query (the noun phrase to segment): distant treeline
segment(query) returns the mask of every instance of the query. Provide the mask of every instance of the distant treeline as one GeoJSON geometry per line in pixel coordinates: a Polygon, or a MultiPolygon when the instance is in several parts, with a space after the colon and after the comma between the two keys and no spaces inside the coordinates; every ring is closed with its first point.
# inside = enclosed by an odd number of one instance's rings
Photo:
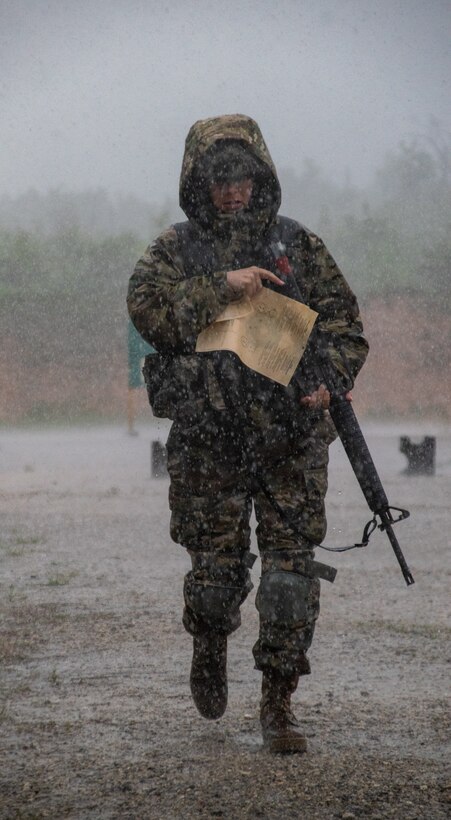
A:
{"type": "Polygon", "coordinates": [[[53,236],[75,230],[88,235],[97,237],[114,236],[125,233],[133,233],[142,238],[146,238],[155,231],[155,227],[166,222],[172,205],[165,201],[156,206],[133,195],[113,195],[101,189],[78,192],[61,189],[55,189],[43,194],[33,190],[16,197],[4,196],[0,198],[0,229],[10,232],[21,230],[41,236],[53,236]]]}
{"type": "MultiPolygon", "coordinates": [[[[373,183],[365,190],[359,189],[348,178],[340,185],[327,179],[319,167],[308,160],[300,170],[280,170],[283,198],[281,212],[296,218],[321,235],[361,298],[408,291],[443,300],[447,295],[451,261],[451,138],[434,122],[428,136],[399,146],[376,172],[373,183]]],[[[0,198],[0,283],[3,293],[25,283],[35,291],[85,290],[94,274],[98,285],[115,288],[123,281],[124,272],[114,260],[124,260],[125,249],[130,247],[129,266],[137,249],[141,250],[165,225],[180,218],[175,202],[164,202],[156,206],[132,196],[113,196],[102,190],[79,193],[56,190],[43,194],[32,191],[15,198],[0,198]]]]}
{"type": "MultiPolygon", "coordinates": [[[[14,199],[3,197],[0,204],[0,422],[23,418],[40,419],[99,412],[100,400],[105,411],[117,412],[123,401],[123,386],[126,382],[126,287],[135,262],[149,241],[167,224],[180,218],[175,204],[164,203],[158,208],[132,197],[115,198],[100,190],[77,193],[54,191],[44,194],[33,192],[14,199]]],[[[373,185],[363,192],[346,180],[341,186],[328,181],[318,167],[308,161],[300,172],[281,170],[283,201],[281,212],[297,218],[323,237],[358,296],[362,308],[385,302],[393,317],[393,306],[405,304],[404,318],[415,315],[415,323],[425,321],[420,359],[425,370],[435,355],[435,385],[451,346],[449,307],[451,260],[451,140],[438,128],[426,139],[400,145],[379,170],[373,185]]],[[[371,404],[396,408],[391,399],[382,399],[383,386],[371,404]]],[[[418,363],[414,336],[404,356],[418,363]]],[[[401,411],[416,406],[417,399],[409,397],[401,411]]],[[[379,329],[379,307],[372,322],[379,329]]],[[[393,349],[400,349],[400,337],[393,341],[393,349]]]]}

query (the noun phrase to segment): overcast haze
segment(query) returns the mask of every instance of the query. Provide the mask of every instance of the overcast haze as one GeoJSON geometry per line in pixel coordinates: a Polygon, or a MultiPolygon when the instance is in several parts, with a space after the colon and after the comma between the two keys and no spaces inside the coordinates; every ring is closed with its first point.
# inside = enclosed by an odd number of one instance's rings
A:
{"type": "Polygon", "coordinates": [[[278,168],[300,168],[306,156],[315,160],[337,181],[342,181],[348,169],[353,183],[367,183],[386,152],[403,140],[426,131],[431,115],[451,127],[449,98],[451,6],[449,0],[384,0],[377,2],[350,0],[216,2],[212,0],[171,0],[166,3],[135,0],[84,2],[61,0],[0,0],[1,112],[0,194],[16,195],[33,187],[42,192],[58,186],[72,190],[102,187],[113,192],[131,192],[155,202],[176,196],[184,141],[188,128],[197,119],[233,111],[249,114],[258,120],[278,168]]]}

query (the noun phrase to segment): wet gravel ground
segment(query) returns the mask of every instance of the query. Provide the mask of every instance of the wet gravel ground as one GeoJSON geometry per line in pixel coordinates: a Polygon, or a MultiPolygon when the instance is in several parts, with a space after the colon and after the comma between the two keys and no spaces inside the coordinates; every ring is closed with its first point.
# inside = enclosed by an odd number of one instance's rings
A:
{"type": "MultiPolygon", "coordinates": [[[[257,620],[252,593],[243,607],[243,626],[229,641],[229,707],[223,719],[212,723],[199,717],[189,695],[190,639],[181,627],[182,579],[188,565],[185,553],[168,537],[167,480],[150,478],[150,442],[165,435],[165,427],[153,424],[131,437],[121,428],[0,432],[1,529],[0,644],[0,818],[13,818],[291,818],[445,818],[451,815],[451,780],[449,768],[449,645],[449,506],[451,495],[451,428],[367,424],[365,431],[391,503],[411,509],[411,518],[397,526],[397,534],[417,583],[408,589],[384,534],[375,533],[370,548],[332,557],[318,550],[318,558],[340,568],[335,584],[322,583],[322,611],[311,653],[312,675],[303,679],[293,701],[310,745],[306,756],[273,756],[262,750],[258,719],[260,675],[253,667],[251,650],[257,634],[257,620]],[[399,434],[437,434],[437,468],[435,476],[404,477],[405,458],[398,452],[399,434]]],[[[328,543],[342,544],[358,540],[369,513],[339,445],[332,445],[328,543]]],[[[258,584],[259,563],[252,570],[258,584]]]]}

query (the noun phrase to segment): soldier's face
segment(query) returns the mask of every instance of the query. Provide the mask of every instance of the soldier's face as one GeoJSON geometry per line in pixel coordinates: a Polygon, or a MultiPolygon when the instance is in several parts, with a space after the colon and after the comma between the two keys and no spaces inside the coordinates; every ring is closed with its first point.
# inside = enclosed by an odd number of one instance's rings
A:
{"type": "Polygon", "coordinates": [[[212,184],[210,187],[210,195],[214,206],[218,210],[224,213],[232,213],[240,211],[248,206],[252,193],[252,179],[245,179],[237,182],[230,182],[219,184],[212,184]]]}

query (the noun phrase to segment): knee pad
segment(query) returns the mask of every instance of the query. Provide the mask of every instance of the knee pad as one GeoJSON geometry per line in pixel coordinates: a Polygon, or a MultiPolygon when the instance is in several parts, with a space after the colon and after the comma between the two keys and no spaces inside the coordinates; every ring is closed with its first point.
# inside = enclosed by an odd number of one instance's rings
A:
{"type": "Polygon", "coordinates": [[[279,625],[293,625],[301,622],[306,624],[317,619],[319,611],[319,592],[320,586],[317,578],[312,578],[293,572],[280,570],[266,572],[262,576],[256,599],[256,605],[262,619],[267,622],[279,625]]]}
{"type": "Polygon", "coordinates": [[[194,579],[189,577],[192,573],[189,573],[184,586],[184,597],[186,606],[198,617],[203,621],[220,623],[228,619],[237,613],[243,600],[243,589],[239,587],[224,586],[217,584],[209,584],[205,582],[198,582],[194,579]]]}
{"type": "Polygon", "coordinates": [[[250,577],[249,566],[253,564],[248,554],[219,556],[214,554],[197,552],[191,554],[193,569],[185,576],[184,593],[185,603],[188,608],[203,620],[219,622],[229,619],[238,613],[240,606],[246,598],[253,586],[250,577]]]}

